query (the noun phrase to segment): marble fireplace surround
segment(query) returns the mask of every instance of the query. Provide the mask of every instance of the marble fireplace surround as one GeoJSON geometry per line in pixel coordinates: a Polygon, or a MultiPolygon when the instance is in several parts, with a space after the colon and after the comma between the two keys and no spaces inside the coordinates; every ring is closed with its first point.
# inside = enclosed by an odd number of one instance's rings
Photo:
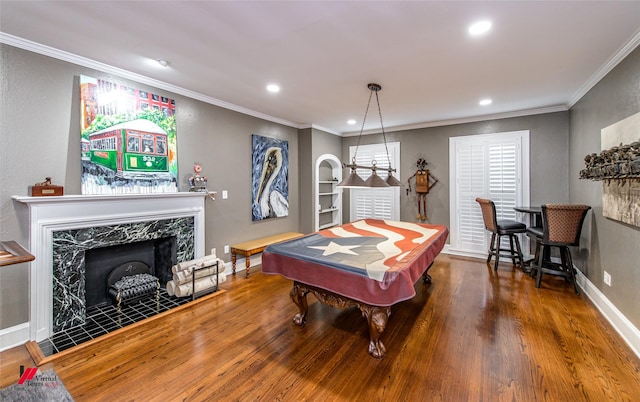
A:
{"type": "Polygon", "coordinates": [[[84,312],[84,300],[77,295],[85,291],[79,286],[85,282],[77,277],[84,274],[84,251],[88,249],[176,235],[179,262],[184,258],[194,258],[204,255],[205,216],[204,211],[205,193],[184,192],[178,193],[116,195],[68,195],[57,197],[12,197],[18,202],[28,206],[29,236],[29,250],[36,258],[30,264],[30,308],[29,339],[38,342],[51,336],[61,320],[81,319],[84,312]],[[78,243],[78,250],[74,250],[67,243],[78,243]]]}

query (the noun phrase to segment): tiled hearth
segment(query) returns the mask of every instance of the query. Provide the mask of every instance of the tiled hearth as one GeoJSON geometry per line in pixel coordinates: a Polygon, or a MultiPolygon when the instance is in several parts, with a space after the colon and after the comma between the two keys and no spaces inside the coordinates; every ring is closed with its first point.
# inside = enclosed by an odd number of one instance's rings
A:
{"type": "Polygon", "coordinates": [[[88,316],[84,297],[85,251],[94,248],[171,236],[176,236],[177,262],[204,256],[204,204],[206,193],[169,193],[161,194],[119,195],[107,196],[75,195],[56,197],[12,197],[29,208],[19,211],[28,223],[30,241],[27,249],[37,258],[30,264],[30,305],[29,340],[41,342],[62,331],[87,324],[88,316]]]}
{"type": "Polygon", "coordinates": [[[114,304],[89,309],[86,314],[86,319],[83,324],[57,332],[50,337],[37,343],[45,357],[58,353],[88,341],[118,330],[127,326],[188,303],[192,300],[191,297],[179,298],[168,296],[165,290],[161,289],[158,301],[153,297],[122,307],[120,313],[114,304]]]}

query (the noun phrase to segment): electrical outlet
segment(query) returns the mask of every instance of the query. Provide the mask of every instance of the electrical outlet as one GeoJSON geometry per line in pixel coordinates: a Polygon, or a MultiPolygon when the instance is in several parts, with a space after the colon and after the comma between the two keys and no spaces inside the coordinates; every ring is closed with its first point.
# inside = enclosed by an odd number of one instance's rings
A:
{"type": "Polygon", "coordinates": [[[228,199],[228,192],[227,190],[223,190],[222,193],[222,199],[228,199]]]}
{"type": "Polygon", "coordinates": [[[611,275],[606,271],[604,271],[604,283],[609,286],[611,286],[611,275]]]}
{"type": "Polygon", "coordinates": [[[224,248],[224,253],[227,254],[230,252],[229,245],[225,245],[224,248]]]}

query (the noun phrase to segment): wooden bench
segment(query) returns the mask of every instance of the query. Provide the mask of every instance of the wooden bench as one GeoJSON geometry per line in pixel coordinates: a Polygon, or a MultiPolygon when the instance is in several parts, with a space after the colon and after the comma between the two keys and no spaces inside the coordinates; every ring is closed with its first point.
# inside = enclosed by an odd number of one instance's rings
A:
{"type": "Polygon", "coordinates": [[[236,270],[236,262],[237,254],[245,255],[246,260],[246,277],[249,277],[250,260],[250,256],[256,254],[263,252],[268,245],[303,236],[303,233],[291,232],[278,234],[232,245],[231,244],[232,267],[232,273],[235,274],[236,270]]]}

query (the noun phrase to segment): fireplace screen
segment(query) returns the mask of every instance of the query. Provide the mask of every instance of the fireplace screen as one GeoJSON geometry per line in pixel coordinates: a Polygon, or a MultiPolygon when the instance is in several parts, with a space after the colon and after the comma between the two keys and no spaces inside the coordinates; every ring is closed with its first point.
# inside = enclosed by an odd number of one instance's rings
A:
{"type": "Polygon", "coordinates": [[[160,239],[144,241],[87,250],[85,254],[85,296],[87,309],[114,303],[108,292],[109,287],[124,277],[139,274],[149,274],[158,278],[162,287],[172,278],[171,271],[171,266],[176,264],[176,247],[175,236],[160,239]]]}

